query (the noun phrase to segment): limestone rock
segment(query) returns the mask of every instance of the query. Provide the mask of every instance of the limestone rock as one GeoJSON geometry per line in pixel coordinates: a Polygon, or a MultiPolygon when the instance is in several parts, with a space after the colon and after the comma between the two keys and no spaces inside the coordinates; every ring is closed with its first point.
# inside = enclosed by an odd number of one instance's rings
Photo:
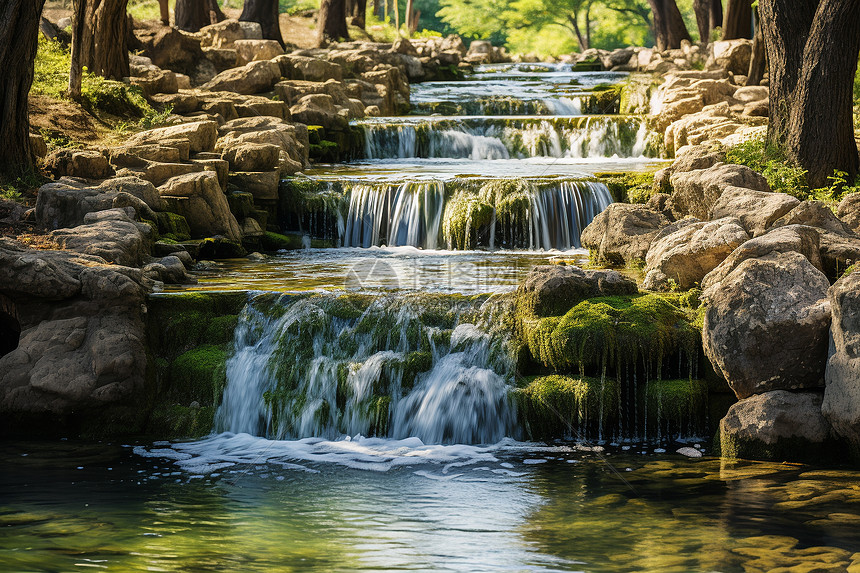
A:
{"type": "Polygon", "coordinates": [[[595,253],[598,260],[613,265],[622,266],[626,263],[640,260],[644,260],[652,241],[663,227],[671,223],[663,214],[643,206],[619,203],[614,203],[595,217],[592,221],[581,233],[581,244],[595,253]]]}
{"type": "Polygon", "coordinates": [[[159,144],[164,145],[165,140],[188,139],[190,152],[195,153],[203,151],[211,151],[214,147],[218,132],[216,121],[199,121],[154,129],[138,133],[130,137],[126,142],[126,146],[135,146],[151,144],[159,144]]]}
{"type": "Polygon", "coordinates": [[[856,453],[860,451],[860,271],[856,271],[842,278],[831,287],[829,294],[833,315],[831,331],[832,345],[826,368],[825,377],[826,386],[822,408],[824,416],[829,420],[837,434],[847,439],[856,453]]]}
{"type": "Polygon", "coordinates": [[[705,276],[701,283],[702,289],[706,290],[717,285],[736,269],[740,264],[747,260],[763,257],[775,253],[787,253],[794,252],[803,255],[818,271],[823,269],[822,263],[819,253],[819,237],[815,230],[810,227],[798,225],[793,225],[774,229],[765,234],[745,242],[734,250],[719,266],[705,276]]]}
{"type": "Polygon", "coordinates": [[[194,284],[198,281],[186,272],[186,266],[178,256],[174,255],[168,255],[155,262],[148,264],[142,269],[145,276],[153,280],[157,280],[167,284],[194,284]]]}
{"type": "Polygon", "coordinates": [[[839,205],[837,215],[854,233],[860,235],[860,193],[853,193],[845,196],[839,205]]]}
{"type": "Polygon", "coordinates": [[[68,176],[89,179],[104,179],[112,175],[113,171],[106,156],[98,151],[75,149],[60,148],[49,154],[45,160],[45,169],[56,177],[68,176]]]}
{"type": "Polygon", "coordinates": [[[805,225],[843,235],[847,235],[851,234],[851,230],[844,222],[839,219],[827,205],[819,201],[804,201],[797,204],[792,210],[776,221],[774,222],[774,226],[780,226],[796,224],[805,225]]]}
{"type": "Polygon", "coordinates": [[[234,42],[245,39],[245,35],[243,30],[238,21],[233,19],[228,19],[218,23],[203,27],[199,30],[198,35],[201,40],[201,47],[224,48],[229,48],[233,46],[234,42]]]}
{"type": "Polygon", "coordinates": [[[280,67],[273,61],[266,60],[252,62],[242,67],[230,69],[220,73],[211,80],[203,85],[204,89],[211,91],[230,91],[241,94],[254,94],[269,91],[281,77],[280,67]]]}
{"type": "Polygon", "coordinates": [[[238,187],[240,191],[251,193],[254,197],[255,201],[264,201],[276,202],[278,199],[278,191],[280,179],[278,170],[263,172],[239,172],[231,173],[230,178],[230,183],[238,187]]]}
{"type": "Polygon", "coordinates": [[[784,390],[775,390],[752,396],[734,404],[720,423],[720,437],[723,456],[731,458],[764,459],[778,461],[790,460],[795,461],[821,458],[821,446],[830,440],[832,428],[821,412],[822,396],[817,392],[792,392],[784,390]]]}
{"type": "Polygon", "coordinates": [[[217,175],[213,172],[205,171],[172,178],[158,189],[165,203],[167,209],[184,217],[187,221],[193,236],[199,238],[222,235],[233,241],[241,240],[241,234],[237,221],[229,209],[226,197],[219,184],[217,175]]]}
{"type": "Polygon", "coordinates": [[[636,282],[612,270],[584,270],[576,266],[545,265],[534,267],[518,288],[518,304],[525,304],[529,310],[540,316],[558,316],[564,314],[579,302],[589,297],[636,294],[638,291],[636,282]]]}
{"type": "Polygon", "coordinates": [[[216,150],[223,153],[232,148],[248,143],[276,145],[281,149],[279,160],[281,175],[293,174],[308,164],[308,150],[309,144],[307,126],[300,124],[288,124],[274,118],[260,117],[238,119],[224,124],[220,129],[221,135],[216,145],[216,150]]]}
{"type": "Polygon", "coordinates": [[[43,185],[39,191],[35,212],[36,220],[43,226],[50,229],[73,227],[83,224],[85,216],[89,213],[117,207],[133,207],[140,218],[153,219],[153,210],[161,208],[161,201],[154,186],[147,181],[134,177],[121,177],[107,180],[96,186],[91,186],[69,179],[63,179],[43,185]]]}
{"type": "Polygon", "coordinates": [[[829,284],[826,276],[799,253],[783,252],[743,261],[719,282],[711,285],[704,291],[703,298],[708,304],[704,321],[703,340],[705,353],[717,372],[721,374],[741,400],[754,394],[780,389],[793,390],[823,386],[824,366],[827,354],[827,334],[830,322],[830,304],[825,298],[829,284]]]}
{"type": "Polygon", "coordinates": [[[231,171],[269,171],[278,168],[280,147],[272,144],[262,144],[246,143],[227,149],[221,156],[229,163],[231,171]]]}
{"type": "Polygon", "coordinates": [[[734,99],[745,104],[758,101],[764,100],[769,97],[769,88],[766,86],[745,86],[737,89],[733,95],[734,99]]]}
{"type": "Polygon", "coordinates": [[[275,40],[253,39],[242,39],[234,42],[233,46],[237,53],[238,57],[238,64],[243,65],[253,61],[270,60],[284,53],[280,43],[275,40]]]}
{"type": "Polygon", "coordinates": [[[149,255],[151,228],[147,225],[133,221],[124,209],[111,209],[87,214],[83,225],[68,229],[59,229],[49,233],[49,238],[64,249],[100,257],[110,263],[132,267],[140,266],[145,256],[149,255]]]}
{"type": "Polygon", "coordinates": [[[752,53],[752,41],[745,39],[737,39],[733,40],[717,41],[712,44],[713,58],[716,65],[736,75],[746,75],[749,69],[749,64],[752,53]]]}
{"type": "Polygon", "coordinates": [[[287,79],[296,80],[302,80],[318,82],[324,82],[330,79],[341,81],[343,78],[343,70],[341,66],[336,63],[313,57],[294,55],[290,54],[276,57],[273,61],[279,65],[280,69],[280,75],[287,79]]]}
{"type": "Polygon", "coordinates": [[[312,94],[303,97],[298,103],[290,108],[291,115],[295,120],[308,125],[320,125],[327,129],[342,130],[346,128],[348,123],[347,118],[347,114],[341,114],[339,109],[334,104],[332,97],[326,94],[312,94]]]}
{"type": "Polygon", "coordinates": [[[717,218],[729,216],[738,218],[749,233],[754,237],[760,236],[766,232],[781,218],[792,210],[800,203],[798,199],[787,194],[761,191],[739,187],[730,186],[725,188],[712,207],[710,217],[717,218]]]}
{"type": "Polygon", "coordinates": [[[761,191],[770,191],[769,186],[764,177],[746,166],[730,164],[717,164],[709,168],[682,173],[676,173],[672,175],[671,180],[673,191],[670,207],[674,215],[678,219],[691,215],[700,219],[707,219],[714,205],[728,187],[741,187],[761,191]]]}
{"type": "Polygon", "coordinates": [[[737,218],[728,217],[709,222],[700,222],[685,226],[666,236],[656,238],[649,248],[646,258],[645,278],[643,288],[650,290],[670,290],[671,280],[679,289],[686,290],[700,283],[705,276],[715,268],[739,246],[750,238],[737,218]]]}

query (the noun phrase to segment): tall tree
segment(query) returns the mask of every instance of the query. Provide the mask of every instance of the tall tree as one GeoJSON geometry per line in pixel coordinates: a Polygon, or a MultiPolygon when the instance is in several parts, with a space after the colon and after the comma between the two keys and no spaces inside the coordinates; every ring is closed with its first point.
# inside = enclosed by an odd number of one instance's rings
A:
{"type": "Polygon", "coordinates": [[[550,25],[562,28],[575,37],[581,51],[588,49],[591,45],[591,7],[595,0],[561,0],[557,1],[539,0],[515,0],[503,14],[507,26],[514,27],[534,27],[539,28],[550,25]]]}
{"type": "Polygon", "coordinates": [[[768,143],[783,149],[789,158],[807,170],[807,179],[811,187],[824,187],[835,170],[843,171],[854,177],[860,169],[860,160],[853,130],[852,88],[860,52],[860,3],[856,0],[760,0],[759,9],[769,71],[769,109],[768,143]]]}
{"type": "Polygon", "coordinates": [[[755,35],[754,35],[750,63],[747,75],[746,86],[756,86],[760,85],[767,67],[764,43],[760,18],[756,17],[755,35]]]}
{"type": "MultiPolygon", "coordinates": [[[[366,25],[367,0],[347,0],[347,14],[351,24],[362,29],[364,29],[366,25]]],[[[372,6],[375,14],[377,1],[375,0],[372,6]]]]}
{"type": "Polygon", "coordinates": [[[690,36],[675,0],[648,0],[653,12],[656,46],[658,50],[677,49],[683,40],[691,41],[690,36]]]}
{"type": "Polygon", "coordinates": [[[708,43],[713,29],[722,25],[723,13],[721,0],[693,0],[693,7],[700,39],[700,43],[708,43]]]}
{"type": "Polygon", "coordinates": [[[39,19],[45,0],[4,0],[0,5],[0,69],[4,75],[0,85],[0,167],[0,174],[15,176],[32,167],[34,160],[29,138],[28,95],[33,81],[34,63],[38,42],[39,19]]]}
{"type": "Polygon", "coordinates": [[[317,42],[318,46],[324,46],[330,41],[335,41],[341,39],[349,39],[348,29],[346,23],[346,0],[321,0],[320,7],[318,14],[317,31],[317,42]]]}
{"type": "Polygon", "coordinates": [[[196,32],[205,26],[225,20],[227,18],[220,9],[217,0],[176,0],[174,8],[174,23],[176,27],[182,30],[190,32],[196,32]]]}
{"type": "Polygon", "coordinates": [[[259,23],[262,29],[262,35],[264,39],[269,39],[278,41],[283,48],[285,46],[280,29],[279,12],[279,0],[245,0],[243,10],[240,16],[239,20],[259,23]]]}
{"type": "Polygon", "coordinates": [[[70,74],[69,92],[73,96],[80,96],[81,68],[84,66],[91,72],[106,78],[119,80],[130,75],[128,48],[129,32],[127,10],[128,0],[73,0],[72,67],[70,74]]]}
{"type": "Polygon", "coordinates": [[[722,39],[727,40],[743,38],[750,40],[753,36],[752,13],[753,8],[752,5],[753,0],[727,0],[726,8],[722,26],[722,39]]]}

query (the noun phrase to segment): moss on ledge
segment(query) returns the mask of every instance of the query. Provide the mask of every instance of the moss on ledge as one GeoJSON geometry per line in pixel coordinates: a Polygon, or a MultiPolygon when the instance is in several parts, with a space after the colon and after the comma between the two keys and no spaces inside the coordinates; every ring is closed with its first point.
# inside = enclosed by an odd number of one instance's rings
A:
{"type": "Polygon", "coordinates": [[[530,439],[543,439],[565,437],[584,438],[602,427],[617,409],[618,384],[616,380],[585,377],[573,377],[561,375],[551,375],[524,379],[525,385],[514,391],[514,397],[518,407],[522,426],[530,439]]]}

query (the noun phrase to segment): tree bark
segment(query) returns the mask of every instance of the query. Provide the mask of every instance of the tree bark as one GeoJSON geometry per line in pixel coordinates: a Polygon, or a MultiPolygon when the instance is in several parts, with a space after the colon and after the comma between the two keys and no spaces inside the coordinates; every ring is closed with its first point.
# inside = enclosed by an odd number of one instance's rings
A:
{"type": "Polygon", "coordinates": [[[28,95],[33,81],[34,63],[38,42],[39,20],[44,0],[4,0],[0,5],[0,69],[4,75],[0,85],[0,168],[0,175],[17,176],[33,167],[34,161],[29,138],[28,95]]]}
{"type": "Polygon", "coordinates": [[[269,39],[278,41],[282,47],[285,47],[280,28],[279,13],[279,4],[278,0],[245,0],[243,10],[239,18],[240,21],[246,21],[260,23],[262,30],[262,35],[264,39],[269,39]]]}
{"type": "Polygon", "coordinates": [[[656,47],[660,51],[679,48],[682,40],[691,40],[675,0],[648,0],[653,12],[656,43],[656,47]]]}
{"type": "Polygon", "coordinates": [[[180,29],[189,32],[197,32],[203,27],[211,24],[211,21],[208,8],[208,0],[176,0],[174,8],[174,25],[180,29]]]}
{"type": "Polygon", "coordinates": [[[743,38],[747,39],[751,39],[753,35],[752,30],[752,0],[727,0],[727,3],[722,28],[722,39],[727,40],[743,38]]]}
{"type": "Polygon", "coordinates": [[[210,24],[214,24],[222,21],[227,19],[226,15],[222,12],[218,3],[218,0],[208,0],[208,5],[210,24]]]}
{"type": "Polygon", "coordinates": [[[87,0],[73,0],[71,55],[71,62],[68,89],[69,96],[77,102],[81,99],[82,91],[82,71],[83,64],[81,58],[81,51],[83,39],[86,33],[86,20],[84,14],[85,6],[87,0]]]}
{"type": "Polygon", "coordinates": [[[407,0],[406,9],[406,19],[407,37],[410,37],[413,32],[413,27],[414,7],[413,0],[407,0]]]}
{"type": "Polygon", "coordinates": [[[697,27],[699,34],[700,43],[707,43],[710,36],[711,17],[710,10],[710,0],[693,0],[693,8],[696,19],[697,27]]]}
{"type": "Polygon", "coordinates": [[[109,79],[119,80],[130,75],[128,52],[129,27],[126,8],[129,0],[74,0],[72,49],[77,58],[73,57],[73,68],[70,75],[70,92],[74,94],[71,76],[79,71],[79,66],[84,66],[91,72],[109,79]]]}
{"type": "Polygon", "coordinates": [[[860,50],[860,4],[855,0],[761,0],[759,6],[765,47],[768,55],[770,112],[767,142],[784,150],[788,158],[806,170],[808,184],[813,188],[827,186],[834,170],[846,172],[852,179],[860,170],[860,161],[853,131],[852,89],[860,50]]]}
{"type": "Polygon", "coordinates": [[[723,11],[722,0],[710,0],[710,30],[714,30],[716,28],[721,27],[723,19],[723,11]]]}
{"type": "Polygon", "coordinates": [[[160,15],[160,19],[162,23],[166,26],[170,23],[169,13],[169,9],[168,0],[159,0],[160,15]]]}
{"type": "Polygon", "coordinates": [[[747,78],[745,86],[758,86],[762,81],[766,67],[766,62],[765,51],[760,19],[756,18],[756,31],[753,39],[752,52],[747,78]]]}
{"type": "MultiPolygon", "coordinates": [[[[347,14],[350,19],[351,24],[364,30],[366,26],[366,18],[367,0],[347,0],[347,14]]],[[[376,11],[376,3],[374,0],[373,10],[376,11]]]]}
{"type": "Polygon", "coordinates": [[[317,26],[317,42],[318,46],[324,46],[330,41],[335,41],[341,39],[349,39],[348,31],[346,23],[346,0],[321,0],[317,26]]]}

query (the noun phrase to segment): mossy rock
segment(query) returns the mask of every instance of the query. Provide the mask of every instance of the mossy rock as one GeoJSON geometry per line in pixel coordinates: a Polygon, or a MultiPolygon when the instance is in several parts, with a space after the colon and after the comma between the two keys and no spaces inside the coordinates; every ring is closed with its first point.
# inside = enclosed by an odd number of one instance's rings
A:
{"type": "Polygon", "coordinates": [[[178,402],[189,404],[195,401],[204,405],[215,405],[220,399],[221,394],[226,383],[226,364],[228,353],[224,345],[204,345],[179,355],[169,366],[170,388],[168,394],[169,398],[178,402]]]}
{"type": "Polygon", "coordinates": [[[706,426],[709,410],[707,382],[695,379],[651,380],[646,386],[646,405],[648,417],[652,425],[651,432],[655,430],[662,435],[702,435],[710,431],[706,426]]]}
{"type": "Polygon", "coordinates": [[[191,239],[190,228],[186,220],[183,216],[169,212],[156,212],[157,224],[157,228],[160,235],[162,235],[162,240],[169,239],[175,242],[185,241],[191,239]]]}
{"type": "Polygon", "coordinates": [[[247,302],[247,294],[243,292],[185,292],[178,293],[151,295],[147,302],[148,339],[151,353],[156,360],[171,361],[180,354],[204,344],[222,345],[231,342],[233,338],[231,327],[235,326],[239,313],[247,302]]]}
{"type": "Polygon", "coordinates": [[[492,205],[482,201],[477,195],[462,191],[458,191],[446,204],[443,216],[442,230],[444,239],[452,248],[466,250],[476,245],[478,233],[489,225],[493,218],[494,209],[492,205]]]}
{"type": "Polygon", "coordinates": [[[653,193],[654,173],[599,173],[595,174],[597,180],[605,184],[609,190],[612,196],[614,201],[639,204],[646,203],[651,197],[653,193]]]}
{"type": "Polygon", "coordinates": [[[297,234],[288,234],[286,235],[273,232],[266,232],[261,239],[261,245],[264,250],[272,252],[282,250],[298,250],[303,248],[303,243],[302,236],[297,234]]]}
{"type": "Polygon", "coordinates": [[[584,439],[590,435],[598,435],[602,427],[607,428],[615,422],[614,417],[617,412],[618,383],[615,379],[607,378],[573,377],[561,375],[551,375],[541,377],[524,379],[523,386],[514,391],[514,395],[525,431],[530,438],[539,439],[570,437],[584,439]]]}
{"type": "Polygon", "coordinates": [[[241,191],[232,191],[227,194],[228,204],[231,212],[239,222],[247,217],[256,218],[256,209],[254,205],[253,194],[241,191]]]}
{"type": "Polygon", "coordinates": [[[193,407],[176,404],[162,404],[155,408],[150,415],[147,425],[147,433],[156,436],[160,439],[193,439],[202,437],[210,433],[213,427],[216,408],[212,406],[202,407],[193,407]]]}
{"type": "Polygon", "coordinates": [[[198,258],[211,260],[220,259],[232,259],[245,257],[248,254],[240,243],[225,238],[217,237],[211,237],[203,240],[199,245],[198,258]]]}

